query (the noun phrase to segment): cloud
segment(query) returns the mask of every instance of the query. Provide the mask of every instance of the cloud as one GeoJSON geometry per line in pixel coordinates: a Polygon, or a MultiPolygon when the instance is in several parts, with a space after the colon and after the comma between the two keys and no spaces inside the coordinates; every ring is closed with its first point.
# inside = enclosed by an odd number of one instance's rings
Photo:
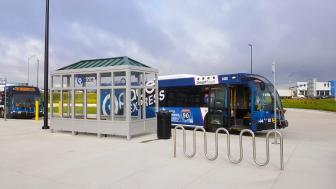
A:
{"type": "MultiPolygon", "coordinates": [[[[43,49],[44,47],[42,41],[35,38],[28,37],[16,38],[16,39],[0,37],[0,51],[1,63],[0,76],[6,76],[9,81],[23,82],[27,82],[28,78],[28,57],[35,55],[39,58],[41,63],[43,49]]],[[[31,58],[29,62],[30,62],[30,82],[36,82],[35,76],[36,74],[36,70],[37,58],[31,58]]]]}
{"type": "MultiPolygon", "coordinates": [[[[250,72],[250,50],[247,44],[253,43],[253,71],[271,78],[271,62],[276,60],[278,71],[278,81],[284,83],[293,80],[304,80],[316,77],[320,80],[326,80],[333,79],[335,70],[336,27],[332,22],[332,18],[336,17],[336,13],[333,9],[336,4],[333,0],[316,1],[312,0],[299,1],[281,0],[277,1],[255,0],[217,0],[211,1],[201,0],[193,1],[189,0],[185,1],[172,0],[168,1],[154,0],[127,1],[83,0],[79,3],[74,0],[51,1],[50,8],[50,71],[83,59],[87,59],[126,55],[151,66],[159,69],[161,75],[166,74],[188,73],[197,74],[215,74],[241,72],[250,72]]],[[[16,70],[16,74],[10,75],[17,80],[24,80],[26,71],[26,60],[30,54],[43,54],[44,27],[44,2],[28,0],[23,2],[16,0],[0,1],[0,20],[2,24],[0,32],[0,59],[5,61],[0,62],[0,67],[6,67],[11,64],[9,72],[16,70]]],[[[1,74],[8,72],[1,70],[1,74]]]]}

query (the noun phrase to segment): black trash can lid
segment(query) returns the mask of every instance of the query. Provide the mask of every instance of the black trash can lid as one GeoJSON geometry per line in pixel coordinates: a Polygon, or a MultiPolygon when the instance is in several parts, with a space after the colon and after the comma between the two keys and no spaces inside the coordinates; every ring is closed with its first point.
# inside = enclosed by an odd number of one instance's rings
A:
{"type": "Polygon", "coordinates": [[[161,110],[158,112],[156,113],[162,115],[170,114],[172,113],[167,110],[161,110]]]}

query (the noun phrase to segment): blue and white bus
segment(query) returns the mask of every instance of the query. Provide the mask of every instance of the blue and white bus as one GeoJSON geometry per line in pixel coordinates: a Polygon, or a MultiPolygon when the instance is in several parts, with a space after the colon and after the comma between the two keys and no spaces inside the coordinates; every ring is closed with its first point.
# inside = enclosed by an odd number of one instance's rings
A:
{"type": "Polygon", "coordinates": [[[43,116],[43,107],[40,93],[39,88],[35,87],[27,86],[6,86],[6,95],[4,93],[4,91],[0,92],[0,117],[4,117],[5,110],[4,112],[5,105],[7,109],[6,113],[7,113],[6,119],[7,118],[21,118],[30,119],[34,117],[35,117],[35,101],[38,100],[39,102],[39,114],[43,116]],[[6,106],[5,103],[5,96],[6,96],[6,106]]]}
{"type": "Polygon", "coordinates": [[[191,127],[202,126],[208,131],[214,131],[218,128],[223,127],[232,130],[250,129],[255,132],[270,129],[274,129],[274,99],[277,99],[277,128],[284,128],[289,125],[284,115],[285,111],[282,106],[278,93],[276,93],[276,98],[274,98],[273,91],[273,86],[271,82],[264,77],[254,74],[237,73],[237,74],[202,76],[166,77],[159,78],[159,104],[160,110],[169,110],[172,114],[172,123],[191,127]]]}

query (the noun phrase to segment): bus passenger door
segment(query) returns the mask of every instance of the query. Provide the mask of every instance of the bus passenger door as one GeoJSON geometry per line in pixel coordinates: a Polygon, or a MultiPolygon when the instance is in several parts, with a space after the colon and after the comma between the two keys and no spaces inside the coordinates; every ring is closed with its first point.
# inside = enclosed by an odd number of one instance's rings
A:
{"type": "Polygon", "coordinates": [[[218,86],[216,87],[210,88],[209,95],[208,112],[205,117],[205,122],[204,126],[207,131],[216,131],[217,128],[223,127],[227,127],[228,125],[228,118],[227,97],[227,88],[222,86],[218,86]]]}

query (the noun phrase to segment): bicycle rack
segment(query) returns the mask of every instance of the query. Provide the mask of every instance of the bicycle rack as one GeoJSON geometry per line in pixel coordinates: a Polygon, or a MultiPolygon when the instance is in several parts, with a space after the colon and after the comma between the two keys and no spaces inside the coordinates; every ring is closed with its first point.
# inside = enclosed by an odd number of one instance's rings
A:
{"type": "Polygon", "coordinates": [[[195,156],[196,152],[196,131],[201,129],[204,134],[204,152],[206,156],[207,146],[207,139],[205,129],[202,127],[195,127],[195,129],[193,131],[193,150],[191,154],[188,154],[186,150],[186,136],[184,127],[180,125],[179,125],[175,127],[174,132],[173,138],[174,142],[174,157],[176,157],[176,129],[180,128],[181,129],[183,130],[183,151],[184,155],[188,158],[193,158],[195,156]]]}
{"type": "Polygon", "coordinates": [[[215,152],[212,157],[208,155],[207,146],[208,148],[207,141],[207,133],[203,127],[196,127],[193,131],[193,149],[191,154],[188,154],[186,150],[186,138],[185,127],[179,125],[174,128],[173,143],[174,141],[174,159],[176,156],[176,129],[182,129],[183,133],[183,152],[186,157],[192,159],[196,154],[196,133],[199,129],[203,132],[204,152],[206,159],[213,161],[218,158],[218,135],[220,131],[224,131],[227,136],[227,156],[230,162],[236,164],[241,163],[244,157],[243,142],[242,140],[244,133],[248,133],[252,136],[253,158],[254,163],[260,166],[265,166],[270,162],[269,141],[271,133],[278,134],[280,137],[280,170],[284,170],[283,155],[283,136],[280,132],[276,130],[272,130],[266,133],[266,160],[263,162],[258,162],[256,155],[256,146],[255,135],[251,129],[245,129],[240,132],[239,139],[239,150],[240,152],[239,159],[235,160],[232,159],[231,153],[230,134],[228,130],[224,128],[218,128],[215,133],[215,152]]]}

